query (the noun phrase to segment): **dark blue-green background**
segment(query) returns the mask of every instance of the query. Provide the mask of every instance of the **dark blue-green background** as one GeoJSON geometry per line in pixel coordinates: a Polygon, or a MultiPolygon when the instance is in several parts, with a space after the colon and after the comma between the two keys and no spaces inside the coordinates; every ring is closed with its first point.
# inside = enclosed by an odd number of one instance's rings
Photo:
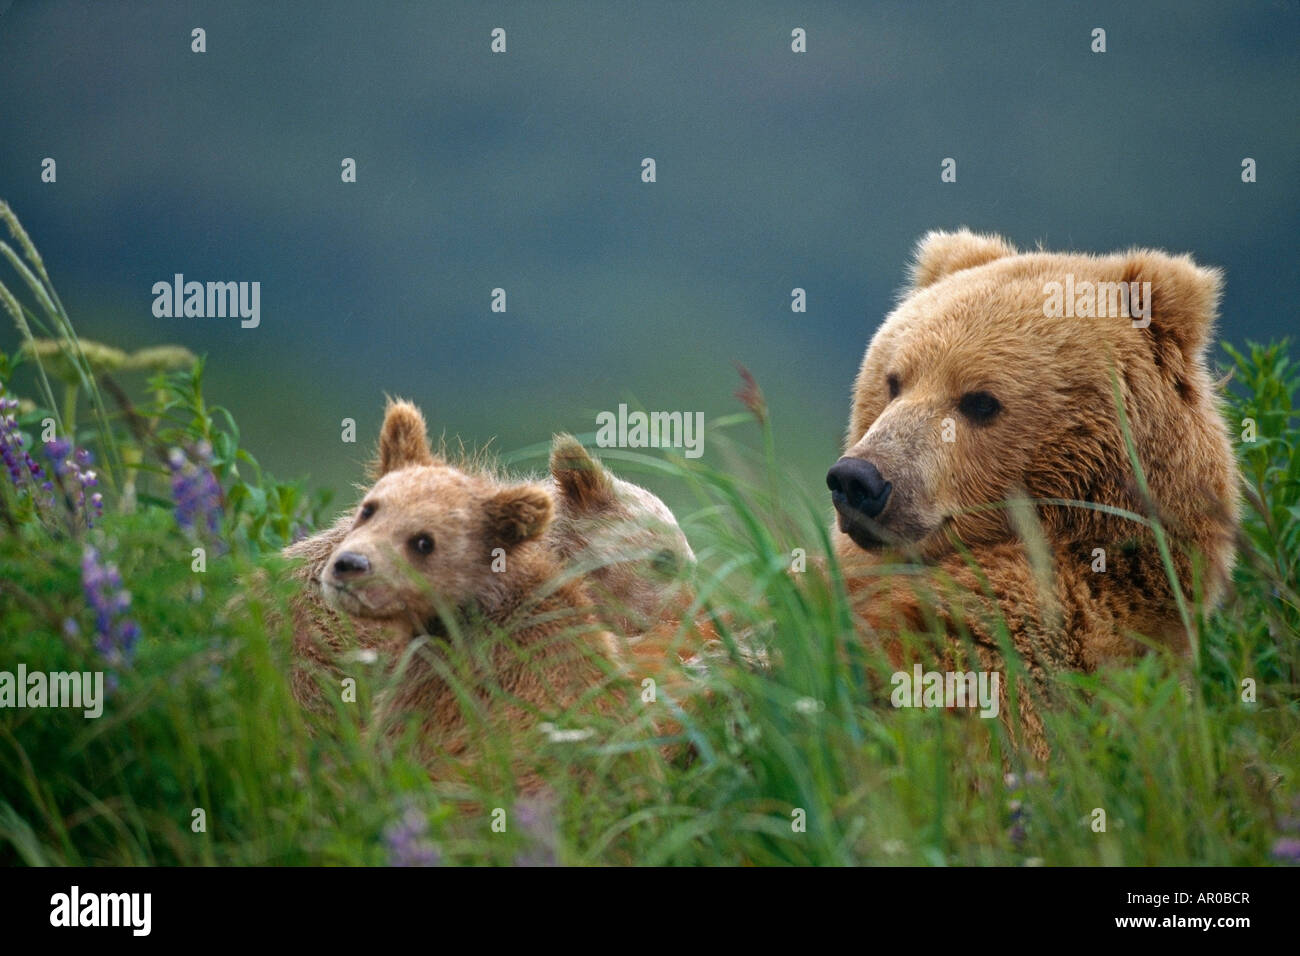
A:
{"type": "Polygon", "coordinates": [[[174,341],[208,355],[209,394],[235,412],[247,444],[272,470],[341,488],[358,477],[386,391],[418,399],[437,430],[510,449],[545,440],[553,430],[593,431],[595,412],[632,397],[650,409],[735,411],[735,360],[751,368],[769,396],[780,450],[813,488],[838,452],[852,377],[870,334],[891,305],[914,240],[927,229],[963,225],[1003,233],[1020,245],[1104,251],[1139,243],[1188,252],[1228,272],[1222,331],[1231,340],[1278,337],[1295,327],[1300,156],[1297,3],[619,3],[0,3],[0,190],[29,228],[82,335],[129,347],[174,341]],[[262,327],[245,332],[235,320],[153,318],[151,286],[178,271],[193,279],[261,281],[262,327]],[[358,446],[339,443],[341,418],[361,423],[358,446]],[[489,312],[489,291],[507,288],[509,313],[489,312]],[[790,289],[808,289],[808,313],[791,314],[790,289]],[[508,54],[489,53],[489,32],[508,30],[508,54]],[[356,157],[359,182],[340,183],[341,158],[356,157]],[[940,183],[940,160],[957,158],[958,183],[940,183]],[[1091,28],[1106,28],[1108,53],[1089,52],[1091,28]],[[58,160],[58,183],[39,182],[43,157],[58,160]],[[206,28],[208,53],[190,53],[192,27],[206,28]],[[658,183],[640,182],[640,160],[657,159],[658,183]],[[807,29],[808,53],[791,53],[790,30],[807,29]],[[1240,161],[1257,159],[1259,182],[1241,183],[1240,161]]]}

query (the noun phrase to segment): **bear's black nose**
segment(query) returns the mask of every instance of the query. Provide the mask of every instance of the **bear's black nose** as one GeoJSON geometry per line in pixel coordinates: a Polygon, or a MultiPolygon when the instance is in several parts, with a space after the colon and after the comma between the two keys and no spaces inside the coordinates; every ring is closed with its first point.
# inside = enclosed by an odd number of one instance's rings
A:
{"type": "Polygon", "coordinates": [[[335,560],[333,566],[333,573],[339,577],[353,576],[369,572],[370,566],[368,558],[361,554],[353,552],[343,552],[335,560]]]}
{"type": "Polygon", "coordinates": [[[893,486],[884,479],[876,467],[864,459],[843,456],[829,469],[826,479],[836,509],[842,513],[846,510],[860,513],[869,518],[875,518],[883,510],[893,486]]]}

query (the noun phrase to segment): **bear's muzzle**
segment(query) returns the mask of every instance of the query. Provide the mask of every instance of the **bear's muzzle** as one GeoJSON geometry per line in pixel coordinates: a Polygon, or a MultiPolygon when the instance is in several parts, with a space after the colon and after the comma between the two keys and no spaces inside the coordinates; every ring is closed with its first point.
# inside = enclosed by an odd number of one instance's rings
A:
{"type": "Polygon", "coordinates": [[[883,543],[878,533],[879,527],[874,520],[883,512],[892,491],[892,484],[884,479],[877,467],[864,459],[852,457],[842,457],[828,471],[826,481],[837,516],[840,530],[862,548],[877,548],[883,543]]]}

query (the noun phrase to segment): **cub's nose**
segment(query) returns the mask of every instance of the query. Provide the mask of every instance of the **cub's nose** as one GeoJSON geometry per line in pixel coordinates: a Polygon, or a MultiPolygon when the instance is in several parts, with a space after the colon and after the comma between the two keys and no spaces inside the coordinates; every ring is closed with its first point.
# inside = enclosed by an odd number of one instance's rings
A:
{"type": "Polygon", "coordinates": [[[863,459],[843,456],[828,471],[826,481],[836,510],[842,513],[848,511],[862,514],[869,518],[876,518],[884,508],[892,489],[891,483],[885,480],[874,465],[863,459]]]}
{"type": "Polygon", "coordinates": [[[341,578],[354,577],[370,571],[370,563],[367,556],[351,551],[342,553],[333,561],[332,572],[336,577],[341,578]]]}

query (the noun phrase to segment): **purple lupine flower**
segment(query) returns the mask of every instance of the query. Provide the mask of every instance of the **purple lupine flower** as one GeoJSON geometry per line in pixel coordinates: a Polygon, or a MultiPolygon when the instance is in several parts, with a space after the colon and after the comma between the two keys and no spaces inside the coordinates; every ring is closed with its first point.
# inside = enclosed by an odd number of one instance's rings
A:
{"type": "Polygon", "coordinates": [[[70,439],[58,438],[44,443],[43,452],[49,464],[48,470],[32,457],[25,447],[16,418],[11,414],[19,407],[17,399],[0,395],[0,456],[15,488],[30,495],[33,505],[54,511],[61,496],[66,509],[66,516],[73,531],[83,519],[87,528],[93,527],[95,519],[102,515],[103,499],[101,494],[90,490],[98,487],[98,476],[92,468],[92,455],[87,449],[75,448],[70,439]]]}
{"type": "Polygon", "coordinates": [[[40,465],[34,461],[24,446],[17,420],[11,413],[17,410],[19,405],[18,400],[10,397],[0,396],[0,455],[3,459],[13,484],[20,489],[24,488],[29,477],[38,482],[44,479],[44,475],[40,465]]]}
{"type": "Polygon", "coordinates": [[[63,493],[69,513],[75,525],[77,518],[84,518],[87,528],[93,527],[95,519],[102,515],[102,496],[96,491],[87,496],[87,491],[98,486],[98,475],[91,467],[93,460],[90,450],[83,448],[74,448],[71,442],[65,439],[56,439],[44,444],[44,453],[51,463],[53,481],[46,483],[45,487],[52,490],[55,482],[63,493]]]}
{"type": "Polygon", "coordinates": [[[1275,842],[1271,850],[1271,855],[1273,859],[1279,862],[1291,864],[1300,864],[1300,839],[1292,837],[1280,837],[1275,842]]]}
{"type": "Polygon", "coordinates": [[[522,867],[552,867],[558,865],[557,851],[558,833],[555,818],[553,796],[525,797],[516,803],[514,809],[515,821],[527,842],[526,847],[515,856],[514,865],[522,867]]]}
{"type": "Polygon", "coordinates": [[[1300,833],[1300,795],[1291,801],[1290,812],[1282,816],[1278,821],[1278,827],[1281,835],[1277,836],[1271,850],[1271,857],[1278,862],[1294,864],[1300,864],[1300,839],[1293,834],[1300,833]]]}
{"type": "Polygon", "coordinates": [[[427,816],[417,807],[409,806],[398,819],[384,829],[383,838],[388,850],[388,865],[398,867],[417,867],[438,866],[441,860],[441,853],[429,838],[429,828],[427,816]]]}
{"type": "Polygon", "coordinates": [[[44,450],[46,455],[51,461],[55,477],[62,477],[68,472],[70,454],[73,448],[70,440],[56,438],[45,443],[44,450]]]}
{"type": "Polygon", "coordinates": [[[121,666],[130,663],[140,632],[138,625],[126,616],[131,604],[131,593],[123,588],[121,576],[114,564],[103,562],[95,547],[87,546],[82,558],[82,581],[87,605],[95,614],[95,647],[112,665],[121,666]]]}
{"type": "Polygon", "coordinates": [[[1021,801],[1015,800],[1009,802],[1010,820],[1008,835],[1012,843],[1018,847],[1023,844],[1027,836],[1026,824],[1027,820],[1027,815],[1021,801]]]}
{"type": "Polygon", "coordinates": [[[172,449],[168,457],[168,465],[172,475],[172,493],[175,504],[175,514],[178,525],[185,531],[205,531],[210,534],[217,532],[222,510],[222,490],[211,468],[212,448],[205,442],[201,442],[196,448],[193,461],[181,449],[172,449]]]}
{"type": "Polygon", "coordinates": [[[9,413],[17,407],[16,400],[0,396],[0,454],[14,486],[20,486],[24,476],[24,463],[18,458],[23,452],[21,437],[17,430],[17,421],[9,413]]]}
{"type": "Polygon", "coordinates": [[[1008,835],[1012,843],[1018,847],[1024,843],[1028,835],[1028,825],[1030,821],[1029,811],[1021,798],[1025,788],[1043,783],[1045,779],[1042,774],[1035,771],[1029,771],[1023,778],[1014,773],[1005,773],[1004,782],[1011,797],[1007,804],[1010,825],[1008,831],[1008,835]]]}

